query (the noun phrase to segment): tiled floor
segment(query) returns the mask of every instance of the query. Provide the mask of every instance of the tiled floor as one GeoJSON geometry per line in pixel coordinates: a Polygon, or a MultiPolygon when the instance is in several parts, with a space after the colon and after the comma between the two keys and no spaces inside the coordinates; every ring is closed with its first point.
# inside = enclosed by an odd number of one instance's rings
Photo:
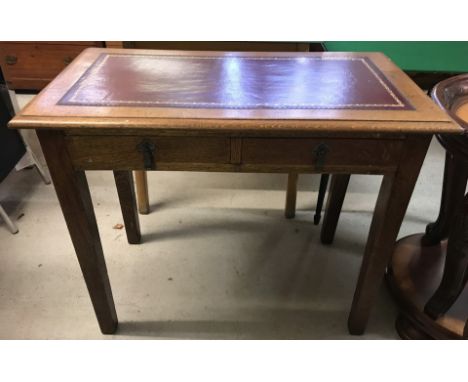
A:
{"type": "MultiPolygon", "coordinates": [[[[124,230],[112,229],[122,219],[112,174],[108,172],[89,172],[88,176],[120,323],[119,332],[113,336],[104,336],[100,333],[53,187],[43,184],[34,170],[11,173],[0,185],[0,200],[7,211],[17,222],[19,233],[13,236],[0,221],[0,338],[153,338],[210,339],[332,339],[355,338],[347,334],[346,323],[381,176],[353,176],[333,246],[322,246],[319,241],[319,228],[312,223],[319,177],[308,175],[300,177],[297,217],[291,221],[283,218],[286,175],[163,172],[149,173],[151,215],[140,216],[144,243],[134,246],[127,244],[124,230]]],[[[444,150],[433,140],[399,236],[424,231],[425,225],[436,218],[440,200],[444,150]]],[[[394,329],[396,310],[387,290],[383,286],[363,339],[398,338],[394,329]]],[[[30,139],[34,148],[39,151],[33,132],[30,139]]],[[[22,105],[31,97],[22,95],[18,97],[22,105]]]]}

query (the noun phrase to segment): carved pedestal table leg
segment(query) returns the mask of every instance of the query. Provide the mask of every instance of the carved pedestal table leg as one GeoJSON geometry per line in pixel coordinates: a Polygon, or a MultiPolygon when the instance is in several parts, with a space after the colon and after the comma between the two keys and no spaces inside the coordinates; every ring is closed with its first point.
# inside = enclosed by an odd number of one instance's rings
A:
{"type": "Polygon", "coordinates": [[[465,162],[458,158],[453,156],[448,150],[446,154],[442,193],[440,209],[438,218],[434,223],[430,223],[426,228],[426,233],[423,239],[424,243],[428,245],[436,244],[448,237],[451,221],[457,209],[462,203],[468,177],[468,166],[465,162]]]}
{"type": "Polygon", "coordinates": [[[442,280],[438,288],[425,306],[424,311],[431,318],[436,319],[447,311],[451,307],[465,287],[468,275],[468,194],[464,198],[463,205],[458,208],[451,222],[447,250],[443,275],[442,280]]]}

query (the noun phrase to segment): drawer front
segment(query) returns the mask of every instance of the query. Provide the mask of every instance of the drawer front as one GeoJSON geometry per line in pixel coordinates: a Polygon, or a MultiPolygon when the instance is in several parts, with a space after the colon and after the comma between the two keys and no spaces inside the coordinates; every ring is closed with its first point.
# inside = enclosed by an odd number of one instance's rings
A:
{"type": "Polygon", "coordinates": [[[242,141],[242,163],[245,168],[271,167],[274,171],[289,170],[294,168],[306,172],[320,172],[330,170],[330,172],[344,172],[351,169],[368,173],[383,169],[395,169],[398,161],[402,147],[402,141],[385,139],[380,140],[374,139],[331,139],[309,138],[274,138],[270,139],[258,138],[249,138],[242,141]]]}
{"type": "Polygon", "coordinates": [[[148,160],[152,168],[158,170],[201,170],[218,165],[228,165],[230,160],[230,143],[229,138],[208,137],[163,137],[121,136],[116,137],[108,136],[71,136],[66,138],[68,148],[75,167],[79,169],[100,170],[120,169],[124,170],[148,168],[148,160]]]}
{"type": "Polygon", "coordinates": [[[0,43],[0,62],[5,78],[10,89],[26,89],[37,90],[41,89],[45,86],[53,79],[79,54],[86,48],[92,46],[97,46],[98,43],[90,42],[76,45],[43,43],[0,43]]]}

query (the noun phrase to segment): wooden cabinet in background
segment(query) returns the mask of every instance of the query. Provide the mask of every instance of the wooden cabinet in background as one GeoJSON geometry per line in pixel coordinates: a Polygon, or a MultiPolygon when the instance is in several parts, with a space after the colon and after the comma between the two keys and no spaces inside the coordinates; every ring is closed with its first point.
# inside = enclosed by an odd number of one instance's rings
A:
{"type": "Polygon", "coordinates": [[[54,78],[82,51],[89,47],[104,47],[104,42],[87,42],[74,41],[70,42],[0,42],[0,65],[4,75],[8,87],[12,90],[31,90],[35,91],[40,90],[44,87],[54,78]]]}
{"type": "Polygon", "coordinates": [[[190,50],[213,51],[263,51],[282,52],[309,51],[311,45],[306,42],[273,42],[231,41],[126,41],[124,42],[106,42],[106,46],[118,48],[120,47],[136,49],[150,49],[173,50],[190,50]]]}
{"type": "Polygon", "coordinates": [[[72,41],[70,42],[0,42],[0,65],[8,86],[12,90],[28,90],[37,91],[42,89],[54,78],[83,50],[88,47],[131,48],[146,49],[191,50],[216,50],[239,51],[307,51],[311,48],[311,44],[302,42],[218,42],[201,41],[195,42],[174,41],[170,42],[158,41],[135,41],[123,42],[119,41],[107,42],[88,42],[72,41]]]}

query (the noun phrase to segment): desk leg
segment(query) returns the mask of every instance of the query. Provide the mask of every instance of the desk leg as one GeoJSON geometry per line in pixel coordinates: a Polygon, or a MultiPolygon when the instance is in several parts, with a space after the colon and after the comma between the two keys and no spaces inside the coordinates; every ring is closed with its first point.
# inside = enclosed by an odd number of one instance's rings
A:
{"type": "Polygon", "coordinates": [[[114,171],[114,176],[124,221],[127,238],[129,244],[140,244],[141,238],[139,220],[136,203],[134,187],[132,175],[131,171],[114,171]]]}
{"type": "Polygon", "coordinates": [[[416,136],[407,138],[396,173],[384,175],[373,216],[368,239],[352,304],[348,323],[349,333],[358,335],[364,332],[372,306],[378,294],[386,267],[393,251],[396,239],[421,168],[430,140],[431,136],[416,136]]]}
{"type": "Polygon", "coordinates": [[[296,209],[297,188],[298,178],[298,173],[289,173],[288,176],[287,190],[286,194],[285,217],[288,219],[294,218],[296,209]]]}
{"type": "Polygon", "coordinates": [[[324,219],[321,231],[321,242],[324,244],[331,244],[333,241],[335,233],[342,207],[346,193],[350,178],[350,174],[336,174],[332,176],[327,202],[324,219]]]}
{"type": "Polygon", "coordinates": [[[65,219],[75,250],[93,305],[102,333],[111,334],[115,332],[118,322],[109,281],[104,257],[87,181],[84,171],[74,170],[63,135],[61,131],[37,131],[38,135],[65,219]]]}
{"type": "Polygon", "coordinates": [[[320,183],[319,190],[317,198],[316,211],[314,217],[314,225],[318,225],[320,223],[323,204],[323,203],[327,189],[330,174],[322,174],[320,177],[320,183]]]}
{"type": "Polygon", "coordinates": [[[138,170],[139,171],[134,171],[135,177],[136,189],[137,193],[138,209],[140,214],[149,214],[149,199],[147,179],[147,175],[146,171],[138,170]]]}

